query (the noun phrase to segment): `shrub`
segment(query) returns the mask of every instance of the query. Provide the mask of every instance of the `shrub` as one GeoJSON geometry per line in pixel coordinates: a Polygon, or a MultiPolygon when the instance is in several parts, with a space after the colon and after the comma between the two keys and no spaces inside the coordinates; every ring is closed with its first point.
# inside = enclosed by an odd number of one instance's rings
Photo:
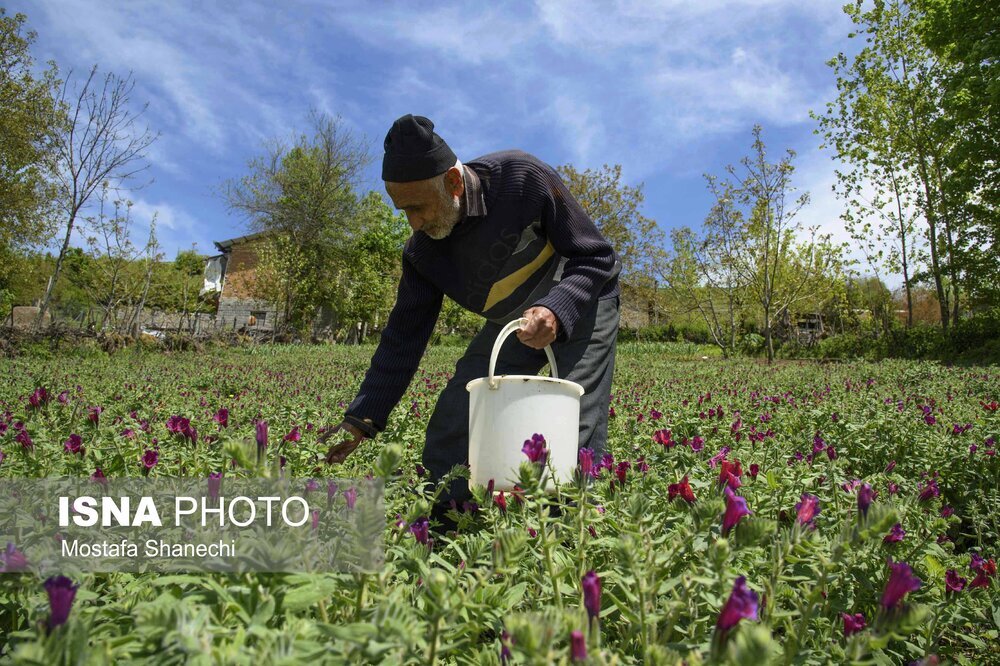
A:
{"type": "Polygon", "coordinates": [[[939,325],[919,324],[909,328],[903,328],[895,329],[889,334],[891,355],[898,358],[916,359],[939,358],[946,349],[945,338],[939,325]]]}

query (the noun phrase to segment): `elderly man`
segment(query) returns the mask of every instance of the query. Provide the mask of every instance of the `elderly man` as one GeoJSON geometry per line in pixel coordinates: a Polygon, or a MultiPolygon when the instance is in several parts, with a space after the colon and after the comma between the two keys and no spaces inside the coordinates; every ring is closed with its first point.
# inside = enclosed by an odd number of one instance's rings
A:
{"type": "MultiPolygon", "coordinates": [[[[438,400],[427,430],[422,462],[434,480],[442,478],[454,465],[468,462],[468,381],[487,375],[492,346],[503,325],[523,315],[529,323],[516,334],[522,344],[504,344],[497,365],[497,374],[537,374],[547,362],[543,347],[551,344],[562,377],[583,385],[579,446],[593,449],[598,459],[606,449],[608,411],[619,319],[619,258],[552,168],[531,155],[517,150],[491,153],[463,165],[425,117],[406,115],[395,121],[385,138],[382,177],[393,204],[405,213],[413,233],[404,246],[398,296],[366,375],[341,424],[321,437],[323,443],[336,431],[347,435],[327,453],[327,463],[341,462],[364,440],[380,432],[411,381],[437,321],[444,295],[488,320],[470,344],[438,400]]],[[[460,504],[470,496],[466,480],[452,482],[433,513],[441,521],[452,499],[460,504]]]]}

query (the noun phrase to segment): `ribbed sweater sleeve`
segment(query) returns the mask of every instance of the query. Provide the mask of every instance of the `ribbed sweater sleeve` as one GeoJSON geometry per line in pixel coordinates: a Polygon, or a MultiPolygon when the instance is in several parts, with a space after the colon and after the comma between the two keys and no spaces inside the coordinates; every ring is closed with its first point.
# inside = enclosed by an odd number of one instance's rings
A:
{"type": "Polygon", "coordinates": [[[567,259],[560,282],[543,298],[534,304],[548,308],[555,314],[561,324],[560,339],[570,337],[578,320],[594,303],[605,284],[620,273],[620,264],[613,249],[555,171],[544,164],[530,172],[525,181],[525,193],[541,199],[543,227],[556,252],[567,259]]]}
{"type": "Polygon", "coordinates": [[[418,273],[404,253],[396,302],[390,314],[374,356],[356,397],[346,410],[346,419],[357,425],[369,418],[377,431],[385,429],[389,415],[398,403],[415,373],[439,315],[443,298],[442,292],[418,273]]]}

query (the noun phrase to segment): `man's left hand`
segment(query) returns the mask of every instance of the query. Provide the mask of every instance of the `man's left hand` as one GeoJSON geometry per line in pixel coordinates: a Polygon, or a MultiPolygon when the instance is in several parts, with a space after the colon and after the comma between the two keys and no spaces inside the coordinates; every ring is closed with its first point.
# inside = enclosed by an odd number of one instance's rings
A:
{"type": "Polygon", "coordinates": [[[540,306],[536,306],[525,311],[522,316],[528,320],[527,324],[517,331],[517,336],[522,343],[534,349],[542,349],[553,342],[556,338],[559,328],[559,321],[553,312],[547,308],[540,306]]]}

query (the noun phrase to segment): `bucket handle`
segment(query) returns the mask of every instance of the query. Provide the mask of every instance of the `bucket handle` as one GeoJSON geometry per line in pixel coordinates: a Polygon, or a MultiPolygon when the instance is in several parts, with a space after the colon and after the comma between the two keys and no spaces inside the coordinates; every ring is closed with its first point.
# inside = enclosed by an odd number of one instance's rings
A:
{"type": "MultiPolygon", "coordinates": [[[[499,386],[494,375],[496,363],[503,343],[510,334],[528,324],[528,318],[520,318],[510,322],[501,330],[493,347],[489,368],[489,378],[488,380],[490,388],[495,390],[499,386]]],[[[550,367],[550,373],[552,378],[558,378],[558,373],[556,361],[550,345],[544,348],[550,367]]]]}

